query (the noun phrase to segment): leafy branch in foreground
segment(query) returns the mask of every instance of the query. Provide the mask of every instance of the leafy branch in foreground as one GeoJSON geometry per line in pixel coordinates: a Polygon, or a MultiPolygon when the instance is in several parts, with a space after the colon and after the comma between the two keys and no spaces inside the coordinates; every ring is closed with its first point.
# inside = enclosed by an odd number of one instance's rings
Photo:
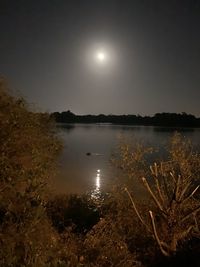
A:
{"type": "Polygon", "coordinates": [[[192,147],[189,142],[184,140],[179,134],[175,134],[171,141],[170,156],[170,160],[166,162],[156,163],[152,166],[150,166],[150,171],[149,178],[142,177],[142,182],[149,196],[153,201],[155,210],[153,211],[149,209],[149,220],[142,219],[144,216],[143,211],[138,209],[129,190],[126,187],[125,189],[131,201],[132,205],[139,220],[154,237],[163,255],[169,256],[177,252],[179,243],[189,237],[193,232],[199,237],[199,229],[197,216],[200,209],[200,203],[198,194],[200,185],[199,182],[200,159],[199,155],[193,152],[192,147]]]}

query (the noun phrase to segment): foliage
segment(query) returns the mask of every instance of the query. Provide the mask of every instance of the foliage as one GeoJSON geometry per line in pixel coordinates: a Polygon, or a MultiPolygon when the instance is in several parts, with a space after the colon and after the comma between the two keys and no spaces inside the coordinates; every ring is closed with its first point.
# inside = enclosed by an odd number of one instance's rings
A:
{"type": "Polygon", "coordinates": [[[0,241],[1,245],[0,256],[0,266],[42,266],[46,264],[51,256],[54,252],[57,241],[57,236],[46,216],[45,207],[47,196],[49,194],[48,187],[55,172],[56,162],[56,158],[61,146],[51,129],[52,125],[48,115],[30,112],[24,99],[16,99],[8,94],[8,89],[5,81],[1,80],[0,83],[0,182],[0,241]]]}
{"type": "Polygon", "coordinates": [[[66,195],[59,195],[51,199],[47,205],[47,212],[49,217],[52,221],[53,225],[58,232],[61,238],[60,240],[59,259],[62,264],[68,264],[70,266],[92,266],[96,267],[105,266],[141,266],[141,263],[137,259],[135,253],[131,253],[125,241],[123,236],[117,228],[117,224],[113,221],[111,217],[107,216],[104,208],[104,218],[100,218],[100,211],[96,211],[97,208],[91,200],[89,200],[87,195],[79,196],[74,195],[70,196],[66,195]]]}
{"type": "Polygon", "coordinates": [[[61,233],[64,232],[67,227],[72,227],[73,231],[82,234],[86,233],[99,221],[100,217],[100,212],[95,204],[87,195],[57,195],[47,202],[47,212],[48,216],[52,222],[57,231],[61,233]]]}
{"type": "Polygon", "coordinates": [[[87,234],[84,244],[85,249],[84,254],[85,254],[84,259],[90,263],[90,266],[98,266],[98,267],[102,266],[131,267],[137,267],[142,266],[140,262],[136,259],[136,255],[131,253],[130,252],[126,243],[123,238],[119,233],[115,223],[107,218],[108,219],[101,219],[99,223],[93,227],[92,231],[87,234]]]}
{"type": "Polygon", "coordinates": [[[121,157],[119,161],[123,169],[132,180],[132,185],[134,182],[135,174],[139,175],[146,190],[146,195],[148,195],[154,204],[152,207],[151,200],[147,206],[150,217],[147,219],[147,210],[137,206],[135,199],[133,196],[133,191],[126,187],[125,189],[131,201],[134,210],[139,221],[143,224],[147,231],[152,234],[159,247],[161,252],[166,256],[169,256],[177,252],[178,248],[180,248],[180,244],[189,238],[194,235],[199,235],[198,217],[198,213],[200,209],[199,195],[200,165],[200,155],[193,151],[192,147],[189,141],[185,140],[180,134],[176,133],[172,138],[169,150],[169,160],[165,162],[154,163],[154,165],[150,167],[150,171],[146,169],[146,173],[144,173],[145,169],[144,167],[140,172],[140,167],[133,152],[126,146],[121,149],[121,157]]]}

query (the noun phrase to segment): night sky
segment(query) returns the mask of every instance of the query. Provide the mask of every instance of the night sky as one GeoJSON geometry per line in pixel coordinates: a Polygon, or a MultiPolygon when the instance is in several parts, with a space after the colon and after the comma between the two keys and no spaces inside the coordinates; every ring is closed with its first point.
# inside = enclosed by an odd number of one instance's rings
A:
{"type": "Polygon", "coordinates": [[[42,111],[61,111],[69,109],[76,114],[132,114],[151,115],[157,112],[185,112],[200,116],[200,0],[129,0],[82,0],[78,1],[74,0],[0,0],[0,73],[8,79],[15,93],[24,96],[28,102],[35,103],[42,111]],[[95,53],[103,50],[106,54],[106,59],[103,63],[96,61],[95,53]]]}

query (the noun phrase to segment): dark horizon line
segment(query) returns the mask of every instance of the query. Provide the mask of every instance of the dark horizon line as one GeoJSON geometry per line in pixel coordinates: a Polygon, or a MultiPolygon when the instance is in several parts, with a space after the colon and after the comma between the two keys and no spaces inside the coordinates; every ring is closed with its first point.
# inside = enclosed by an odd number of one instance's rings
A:
{"type": "Polygon", "coordinates": [[[165,112],[161,113],[157,113],[152,116],[130,115],[132,114],[124,115],[116,115],[112,114],[108,115],[103,114],[95,115],[77,115],[68,110],[69,111],[57,112],[51,113],[50,116],[54,118],[56,122],[65,123],[106,123],[121,124],[144,125],[148,126],[149,125],[153,126],[182,127],[200,127],[200,118],[195,117],[195,115],[184,113],[186,112],[178,113],[167,113],[165,112]]]}
{"type": "Polygon", "coordinates": [[[159,114],[163,114],[176,115],[182,116],[186,115],[187,116],[191,116],[195,118],[196,119],[200,119],[200,115],[195,115],[191,113],[184,112],[157,112],[152,115],[141,115],[138,113],[137,115],[132,113],[117,114],[109,113],[108,114],[102,113],[98,113],[94,114],[90,113],[82,114],[77,114],[73,112],[70,110],[63,110],[65,111],[60,111],[48,112],[52,115],[53,114],[60,113],[58,114],[67,113],[76,116],[81,116],[79,117],[86,116],[119,116],[133,116],[145,118],[145,117],[149,117],[151,118],[159,114]]]}

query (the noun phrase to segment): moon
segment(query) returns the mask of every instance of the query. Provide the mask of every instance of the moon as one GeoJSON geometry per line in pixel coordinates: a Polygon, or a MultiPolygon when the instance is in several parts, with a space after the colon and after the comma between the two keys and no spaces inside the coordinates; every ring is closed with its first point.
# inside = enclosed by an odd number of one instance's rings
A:
{"type": "Polygon", "coordinates": [[[100,62],[105,61],[106,57],[104,52],[97,52],[96,58],[97,56],[97,58],[100,62]]]}
{"type": "Polygon", "coordinates": [[[95,58],[98,63],[102,63],[101,64],[106,62],[107,60],[107,54],[103,51],[97,51],[95,55],[95,58]]]}
{"type": "Polygon", "coordinates": [[[82,60],[82,55],[84,56],[83,60],[84,64],[88,67],[88,70],[93,72],[98,78],[98,75],[108,75],[115,71],[118,65],[118,52],[114,46],[108,43],[99,42],[95,42],[91,44],[86,43],[87,46],[85,50],[85,54],[80,54],[81,62],[82,60]]]}

